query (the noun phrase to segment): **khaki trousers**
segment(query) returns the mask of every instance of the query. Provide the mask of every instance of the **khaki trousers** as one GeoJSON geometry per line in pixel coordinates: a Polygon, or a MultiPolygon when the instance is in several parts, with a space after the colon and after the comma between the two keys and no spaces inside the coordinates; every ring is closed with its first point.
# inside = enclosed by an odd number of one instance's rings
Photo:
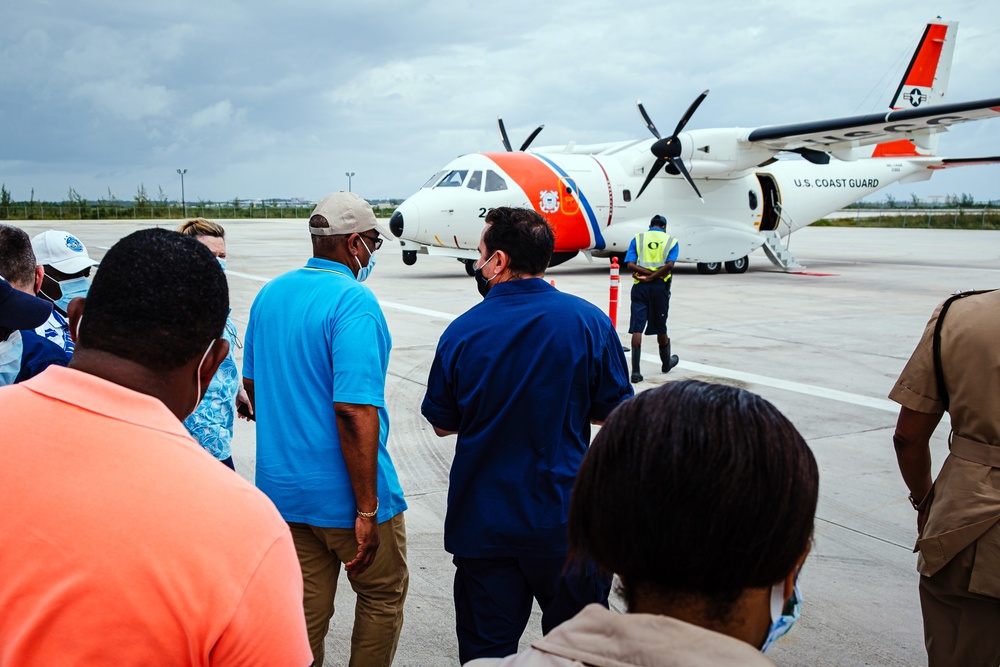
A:
{"type": "Polygon", "coordinates": [[[919,591],[924,623],[925,643],[930,667],[956,666],[969,667],[1000,665],[1000,599],[970,592],[969,588],[977,544],[973,543],[954,557],[949,563],[931,577],[920,575],[919,591]]]}
{"type": "MultiPolygon", "coordinates": [[[[348,577],[356,596],[355,617],[351,646],[350,667],[388,667],[393,662],[403,622],[403,608],[408,588],[408,572],[406,564],[406,538],[403,512],[379,524],[380,545],[371,565],[360,575],[348,577]]],[[[354,529],[322,528],[300,523],[289,523],[302,571],[304,586],[304,607],[307,629],[316,667],[322,667],[325,654],[325,640],[334,611],[334,601],[342,563],[352,561],[358,552],[354,529]]]]}

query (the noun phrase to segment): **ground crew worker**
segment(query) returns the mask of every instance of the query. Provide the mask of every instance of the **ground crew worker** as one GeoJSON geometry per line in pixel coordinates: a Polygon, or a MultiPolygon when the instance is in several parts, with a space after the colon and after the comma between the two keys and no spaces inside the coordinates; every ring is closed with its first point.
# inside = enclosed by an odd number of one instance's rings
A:
{"type": "Polygon", "coordinates": [[[631,271],[634,281],[631,293],[631,311],[630,324],[632,364],[631,383],[643,382],[640,367],[642,334],[656,335],[661,363],[661,371],[667,373],[679,363],[679,357],[671,354],[671,347],[666,324],[668,314],[672,273],[672,269],[679,253],[678,240],[665,232],[667,220],[659,214],[651,218],[649,230],[636,235],[630,244],[625,260],[626,269],[631,271]]]}
{"type": "Polygon", "coordinates": [[[1000,347],[995,336],[1000,327],[1000,290],[982,293],[965,293],[948,299],[937,308],[889,396],[902,405],[893,438],[899,467],[917,513],[919,590],[929,665],[1000,665],[1000,634],[1000,544],[1000,347]],[[945,410],[951,415],[950,452],[932,486],[929,441],[945,410]]]}

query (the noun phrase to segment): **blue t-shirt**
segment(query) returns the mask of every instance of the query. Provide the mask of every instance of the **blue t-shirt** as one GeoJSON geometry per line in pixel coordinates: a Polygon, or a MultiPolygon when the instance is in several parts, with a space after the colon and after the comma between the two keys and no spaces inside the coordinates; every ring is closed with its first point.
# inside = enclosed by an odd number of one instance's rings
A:
{"type": "Polygon", "coordinates": [[[182,423],[195,440],[218,460],[227,460],[231,455],[231,445],[233,433],[235,398],[239,390],[240,379],[237,365],[234,358],[234,352],[236,348],[236,328],[228,316],[223,336],[230,344],[229,352],[213,377],[203,399],[195,411],[182,423]]]}
{"type": "Polygon", "coordinates": [[[462,557],[557,557],[566,554],[568,506],[576,474],[590,441],[590,420],[604,421],[615,407],[633,395],[621,342],[607,315],[581,298],[559,292],[543,279],[529,278],[494,285],[484,300],[455,320],[442,335],[430,371],[422,413],[434,427],[459,433],[450,477],[445,532],[445,550],[462,557]]]}
{"type": "Polygon", "coordinates": [[[389,426],[384,394],[391,339],[381,308],[372,292],[356,280],[351,270],[340,263],[312,257],[303,268],[284,274],[265,285],[252,305],[244,349],[244,377],[254,381],[257,432],[256,485],[272,500],[286,521],[330,528],[354,528],[357,509],[353,489],[342,455],[333,402],[377,406],[380,422],[377,481],[379,503],[378,522],[386,521],[407,508],[394,466],[386,448],[389,426]]]}

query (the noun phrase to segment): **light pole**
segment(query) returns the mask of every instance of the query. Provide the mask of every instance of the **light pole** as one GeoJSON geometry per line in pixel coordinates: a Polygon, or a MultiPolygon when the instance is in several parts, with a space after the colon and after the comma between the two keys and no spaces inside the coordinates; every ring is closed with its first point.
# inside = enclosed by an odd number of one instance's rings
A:
{"type": "Polygon", "coordinates": [[[179,168],[175,170],[180,175],[181,181],[182,193],[182,197],[183,217],[187,219],[186,208],[186,203],[184,189],[184,176],[188,170],[179,168]]]}
{"type": "Polygon", "coordinates": [[[349,181],[349,192],[353,191],[352,190],[352,179],[355,174],[355,172],[345,172],[345,175],[348,177],[349,181]]]}

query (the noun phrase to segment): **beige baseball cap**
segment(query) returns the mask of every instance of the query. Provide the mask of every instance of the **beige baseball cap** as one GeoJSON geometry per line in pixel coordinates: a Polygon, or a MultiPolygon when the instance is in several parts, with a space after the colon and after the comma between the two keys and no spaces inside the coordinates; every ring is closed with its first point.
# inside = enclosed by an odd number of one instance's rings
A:
{"type": "Polygon", "coordinates": [[[33,237],[31,243],[37,264],[51,266],[64,274],[75,274],[89,267],[97,266],[99,262],[91,259],[84,244],[75,236],[66,231],[54,230],[49,230],[33,237]]]}
{"type": "Polygon", "coordinates": [[[317,204],[310,217],[317,215],[323,216],[329,223],[329,228],[308,227],[311,234],[321,236],[342,235],[362,232],[374,229],[382,236],[389,239],[395,238],[391,231],[375,217],[372,207],[366,200],[352,193],[341,191],[326,196],[317,204]]]}

